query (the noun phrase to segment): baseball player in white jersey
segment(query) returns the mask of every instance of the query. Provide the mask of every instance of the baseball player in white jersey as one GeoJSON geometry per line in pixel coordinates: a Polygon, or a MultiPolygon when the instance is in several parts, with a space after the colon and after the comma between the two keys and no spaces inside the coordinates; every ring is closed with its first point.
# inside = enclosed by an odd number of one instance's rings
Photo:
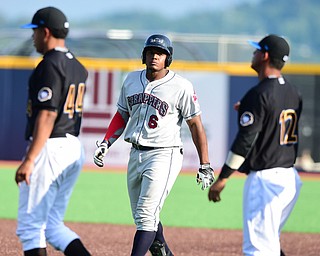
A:
{"type": "Polygon", "coordinates": [[[126,128],[124,140],[132,144],[128,166],[127,183],[133,217],[137,228],[133,243],[131,255],[138,256],[144,256],[150,249],[151,255],[173,255],[167,244],[163,235],[163,228],[159,218],[162,207],[182,167],[183,155],[181,136],[181,125],[184,118],[190,129],[194,143],[198,152],[200,162],[200,166],[197,176],[198,184],[202,183],[202,189],[206,189],[214,180],[214,174],[209,162],[207,140],[200,116],[201,112],[197,97],[191,83],[168,69],[172,60],[173,48],[170,39],[163,35],[155,34],[146,39],[142,55],[142,61],[147,69],[130,73],[124,82],[117,105],[118,109],[107,130],[105,137],[94,154],[94,161],[96,165],[103,167],[103,158],[112,144],[116,141],[126,128]]]}
{"type": "Polygon", "coordinates": [[[82,107],[86,81],[88,73],[84,67],[65,46],[65,38],[68,32],[69,24],[64,14],[55,7],[47,7],[39,10],[34,15],[31,23],[23,26],[23,28],[32,28],[34,45],[37,51],[43,55],[43,59],[34,70],[29,80],[27,115],[27,125],[25,137],[29,144],[25,157],[16,172],[15,180],[19,187],[19,204],[16,233],[20,239],[25,256],[47,256],[47,242],[51,244],[54,248],[69,256],[89,256],[90,254],[84,246],[76,233],[65,226],[63,221],[65,212],[75,184],[82,168],[84,160],[84,154],[82,146],[78,138],[82,116],[82,107]]]}

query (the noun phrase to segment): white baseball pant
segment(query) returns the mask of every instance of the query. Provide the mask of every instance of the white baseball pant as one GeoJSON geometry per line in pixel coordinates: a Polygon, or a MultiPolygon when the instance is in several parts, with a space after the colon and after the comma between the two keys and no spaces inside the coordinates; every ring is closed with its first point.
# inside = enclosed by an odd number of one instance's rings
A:
{"type": "Polygon", "coordinates": [[[28,186],[25,182],[21,183],[20,188],[18,215],[18,221],[16,233],[21,241],[23,246],[24,251],[36,248],[45,248],[47,242],[60,251],[64,251],[70,242],[79,237],[77,234],[65,226],[63,222],[65,212],[74,186],[82,167],[84,160],[84,153],[80,142],[77,137],[67,134],[67,137],[49,139],[36,160],[34,169],[30,178],[30,185],[28,186]]]}
{"type": "Polygon", "coordinates": [[[244,186],[243,203],[243,253],[247,256],[251,255],[258,256],[280,256],[280,233],[292,210],[298,198],[302,183],[298,174],[295,168],[273,168],[249,173],[244,186]]]}
{"type": "Polygon", "coordinates": [[[169,194],[182,167],[183,154],[181,147],[173,147],[171,148],[163,148],[143,151],[132,148],[130,154],[130,159],[128,165],[127,183],[133,217],[138,230],[151,231],[157,231],[159,220],[159,215],[165,200],[169,194]]]}

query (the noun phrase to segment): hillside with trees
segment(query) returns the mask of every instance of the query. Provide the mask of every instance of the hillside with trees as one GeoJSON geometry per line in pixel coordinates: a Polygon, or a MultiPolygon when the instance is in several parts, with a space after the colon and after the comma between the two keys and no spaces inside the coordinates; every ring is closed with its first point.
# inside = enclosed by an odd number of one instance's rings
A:
{"type": "MultiPolygon", "coordinates": [[[[139,31],[189,33],[239,35],[246,35],[263,36],[270,33],[282,35],[289,39],[292,49],[297,57],[295,61],[300,62],[313,62],[315,63],[320,61],[320,35],[319,31],[320,25],[320,20],[318,16],[320,12],[320,0],[292,0],[288,1],[268,0],[262,0],[257,3],[246,3],[220,11],[212,11],[190,14],[173,18],[168,18],[165,14],[161,15],[169,6],[161,6],[160,2],[157,11],[147,12],[120,12],[109,15],[94,17],[86,17],[73,22],[73,28],[87,30],[129,29],[135,31],[139,31]]],[[[18,27],[22,23],[21,19],[9,24],[0,16],[0,28],[18,27]]]]}
{"type": "Polygon", "coordinates": [[[108,29],[112,28],[121,29],[182,32],[187,33],[226,34],[252,35],[263,36],[266,34],[273,33],[285,36],[290,40],[292,48],[298,52],[299,61],[304,62],[320,62],[320,55],[319,51],[320,47],[320,20],[318,16],[320,12],[320,0],[292,0],[288,1],[268,0],[263,0],[257,4],[243,4],[239,6],[222,11],[195,13],[186,16],[168,19],[159,14],[151,13],[117,13],[111,16],[107,16],[94,20],[89,20],[83,23],[76,24],[81,27],[90,27],[100,29],[108,29]]]}

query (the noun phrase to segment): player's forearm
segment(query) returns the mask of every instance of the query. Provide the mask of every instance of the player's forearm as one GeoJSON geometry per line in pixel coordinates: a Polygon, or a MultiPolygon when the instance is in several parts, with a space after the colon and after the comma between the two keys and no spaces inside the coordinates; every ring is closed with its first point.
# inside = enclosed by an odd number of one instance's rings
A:
{"type": "Polygon", "coordinates": [[[34,129],[31,143],[25,157],[25,160],[34,161],[41,151],[52,132],[57,115],[57,113],[53,111],[45,110],[41,110],[38,115],[37,118],[34,129]]]}
{"type": "Polygon", "coordinates": [[[201,135],[196,137],[194,141],[195,146],[196,146],[199,158],[200,164],[210,163],[209,158],[208,151],[208,147],[207,143],[206,136],[203,136],[203,134],[201,135]]]}
{"type": "Polygon", "coordinates": [[[107,141],[109,147],[120,137],[123,132],[125,128],[129,118],[129,114],[126,112],[119,110],[118,110],[112,119],[105,135],[104,140],[107,141]]]}
{"type": "Polygon", "coordinates": [[[206,134],[203,126],[201,120],[200,116],[197,116],[187,122],[191,133],[193,142],[196,147],[198,154],[200,162],[200,164],[210,163],[209,158],[208,151],[208,147],[206,134]]]}
{"type": "Polygon", "coordinates": [[[219,179],[227,179],[234,171],[238,170],[245,160],[246,159],[242,156],[238,155],[231,151],[229,151],[226,161],[221,170],[219,177],[219,179]]]}
{"type": "Polygon", "coordinates": [[[259,134],[258,132],[238,132],[238,133],[234,142],[227,156],[225,163],[222,168],[219,177],[221,179],[227,178],[235,171],[239,169],[244,162],[247,156],[251,150],[257,139],[259,134]]]}

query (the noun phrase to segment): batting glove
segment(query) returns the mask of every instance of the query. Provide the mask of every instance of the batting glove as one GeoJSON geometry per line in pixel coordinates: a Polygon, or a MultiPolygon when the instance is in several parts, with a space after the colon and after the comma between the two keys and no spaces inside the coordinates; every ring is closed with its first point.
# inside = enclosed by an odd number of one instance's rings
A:
{"type": "Polygon", "coordinates": [[[202,185],[201,189],[204,190],[210,186],[214,181],[215,179],[214,172],[213,168],[210,167],[210,164],[203,164],[202,166],[201,164],[197,174],[197,180],[196,178],[198,185],[201,183],[202,183],[202,185]]]}
{"type": "Polygon", "coordinates": [[[96,144],[98,148],[95,150],[94,157],[94,162],[98,167],[102,167],[104,166],[103,159],[107,153],[108,151],[108,144],[105,140],[101,142],[99,146],[99,144],[97,140],[96,144]]]}

